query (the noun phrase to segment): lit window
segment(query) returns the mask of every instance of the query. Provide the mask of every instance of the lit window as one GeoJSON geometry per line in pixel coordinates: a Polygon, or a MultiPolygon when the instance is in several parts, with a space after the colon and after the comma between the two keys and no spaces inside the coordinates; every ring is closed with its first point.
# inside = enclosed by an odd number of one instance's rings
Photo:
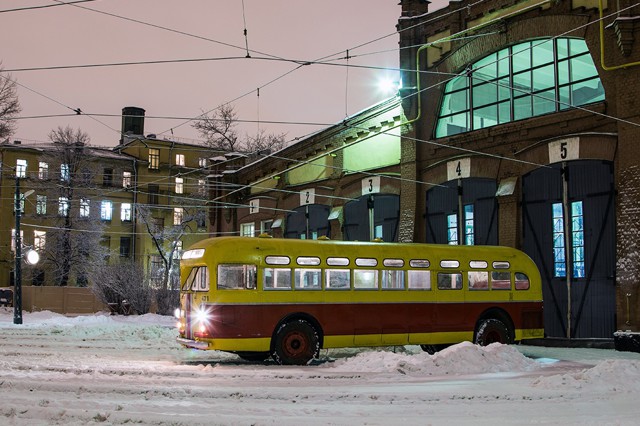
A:
{"type": "Polygon", "coordinates": [[[524,42],[491,54],[471,65],[462,75],[449,81],[445,87],[436,128],[436,137],[444,137],[558,111],[605,100],[604,90],[585,41],[571,37],[524,42]]]}
{"type": "Polygon", "coordinates": [[[182,177],[176,177],[175,180],[175,193],[178,194],[182,194],[184,190],[184,181],[182,177]]]}
{"type": "Polygon", "coordinates": [[[122,186],[125,188],[130,188],[131,186],[131,182],[132,176],[131,172],[127,171],[124,171],[123,174],[122,186]]]}
{"type": "Polygon", "coordinates": [[[184,154],[176,154],[175,161],[176,159],[175,164],[178,166],[185,166],[185,158],[184,154]]]}
{"type": "Polygon", "coordinates": [[[86,198],[81,198],[80,203],[80,217],[85,218],[89,217],[90,215],[90,200],[86,198]]]}
{"type": "Polygon", "coordinates": [[[200,157],[198,163],[201,168],[207,167],[207,158],[205,157],[200,157]]]}
{"type": "Polygon", "coordinates": [[[69,214],[69,201],[67,197],[59,197],[58,204],[58,215],[63,217],[67,217],[69,214]]]}
{"type": "Polygon", "coordinates": [[[160,154],[160,150],[155,148],[149,148],[149,152],[148,161],[149,163],[148,168],[151,169],[158,169],[159,167],[160,154]]]}
{"type": "Polygon", "coordinates": [[[111,201],[107,200],[103,200],[101,204],[101,220],[107,221],[111,221],[112,219],[112,214],[113,204],[111,201]]]}
{"type": "Polygon", "coordinates": [[[173,255],[173,259],[180,259],[181,257],[182,252],[183,248],[183,242],[180,240],[179,240],[175,242],[175,243],[173,255]]]}
{"type": "Polygon", "coordinates": [[[36,195],[36,214],[39,215],[45,215],[47,211],[47,196],[45,195],[36,195]]]}
{"type": "MultiPolygon", "coordinates": [[[[584,220],[583,206],[581,201],[571,202],[571,227],[570,232],[572,256],[572,274],[574,278],[583,278],[585,274],[584,220]]],[[[566,264],[565,249],[566,242],[564,236],[564,220],[562,203],[553,203],[552,208],[553,239],[554,273],[556,277],[565,277],[567,268],[566,264]]]]}
{"type": "MultiPolygon", "coordinates": [[[[15,229],[12,229],[11,232],[11,251],[14,252],[15,252],[16,248],[16,233],[15,229]]],[[[24,235],[24,230],[20,230],[20,237],[22,243],[24,235]]]]}
{"type": "MultiPolygon", "coordinates": [[[[24,214],[25,200],[24,194],[20,194],[19,202],[20,208],[20,212],[24,214]]],[[[14,192],[13,210],[15,214],[16,204],[17,206],[17,201],[15,193],[14,192]]]]}
{"type": "Polygon", "coordinates": [[[121,203],[121,221],[123,222],[127,222],[131,221],[132,217],[132,207],[131,203],[121,203]]]}
{"type": "Polygon", "coordinates": [[[48,179],[48,163],[44,162],[39,162],[38,177],[39,179],[43,180],[48,179]]]}
{"type": "Polygon", "coordinates": [[[465,222],[465,245],[474,245],[474,208],[473,204],[469,204],[464,206],[465,222]]]}
{"type": "Polygon", "coordinates": [[[17,159],[16,162],[16,177],[21,178],[25,178],[26,176],[27,164],[27,160],[23,159],[17,159]]]}
{"type": "Polygon", "coordinates": [[[453,245],[458,245],[458,235],[457,218],[457,214],[451,214],[447,216],[447,238],[448,244],[453,245]]]}
{"type": "Polygon", "coordinates": [[[206,180],[204,179],[198,179],[198,194],[203,196],[206,195],[206,180]]]}
{"type": "Polygon", "coordinates": [[[42,251],[45,249],[46,239],[46,233],[45,231],[41,231],[35,230],[34,233],[34,247],[36,251],[42,251]]]}
{"type": "Polygon", "coordinates": [[[174,209],[173,220],[173,224],[176,225],[181,225],[184,215],[184,209],[181,207],[177,207],[175,208],[174,209]]]}
{"type": "Polygon", "coordinates": [[[240,225],[240,234],[241,236],[254,237],[255,235],[255,224],[253,223],[246,223],[240,225]]]}
{"type": "Polygon", "coordinates": [[[60,180],[68,182],[70,180],[70,176],[69,165],[67,164],[61,164],[60,169],[60,180]]]}

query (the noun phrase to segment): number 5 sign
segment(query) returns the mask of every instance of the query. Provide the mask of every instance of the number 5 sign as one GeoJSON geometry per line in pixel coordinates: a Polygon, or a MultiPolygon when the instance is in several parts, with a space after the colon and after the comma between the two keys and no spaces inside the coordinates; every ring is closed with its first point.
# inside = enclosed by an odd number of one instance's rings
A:
{"type": "Polygon", "coordinates": [[[579,159],[579,137],[572,137],[551,142],[548,144],[549,154],[549,163],[555,163],[570,160],[579,159]]]}

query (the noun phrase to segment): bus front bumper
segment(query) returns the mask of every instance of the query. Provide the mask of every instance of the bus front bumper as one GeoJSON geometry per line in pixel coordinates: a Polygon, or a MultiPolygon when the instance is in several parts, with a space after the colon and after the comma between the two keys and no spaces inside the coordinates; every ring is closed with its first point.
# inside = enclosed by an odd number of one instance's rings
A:
{"type": "Polygon", "coordinates": [[[209,349],[209,345],[207,342],[188,339],[180,337],[176,338],[177,343],[178,343],[186,347],[198,349],[202,350],[206,350],[209,349]]]}

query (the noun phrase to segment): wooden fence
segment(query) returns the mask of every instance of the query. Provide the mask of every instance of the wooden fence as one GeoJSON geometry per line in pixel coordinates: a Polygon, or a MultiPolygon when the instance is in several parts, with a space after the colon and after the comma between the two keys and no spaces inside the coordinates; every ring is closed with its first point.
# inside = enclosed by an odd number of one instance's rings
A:
{"type": "Polygon", "coordinates": [[[32,312],[46,310],[62,314],[90,314],[101,311],[110,311],[109,307],[98,300],[89,288],[73,287],[43,286],[22,286],[22,306],[24,311],[32,312]]]}

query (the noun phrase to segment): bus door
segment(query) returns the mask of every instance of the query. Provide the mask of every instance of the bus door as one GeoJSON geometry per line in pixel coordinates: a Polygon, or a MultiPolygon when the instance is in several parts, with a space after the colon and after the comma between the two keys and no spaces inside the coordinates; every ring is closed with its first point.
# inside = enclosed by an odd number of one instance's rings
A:
{"type": "Polygon", "coordinates": [[[180,306],[184,309],[185,323],[185,337],[189,339],[193,339],[195,330],[198,325],[197,311],[199,306],[208,299],[209,285],[209,272],[207,266],[196,266],[190,270],[182,286],[180,306]]]}
{"type": "Polygon", "coordinates": [[[437,308],[436,309],[436,325],[437,331],[444,332],[449,332],[462,331],[461,327],[465,324],[465,310],[464,306],[465,298],[465,294],[463,290],[463,276],[462,272],[455,270],[443,270],[439,271],[435,271],[436,293],[437,308]]]}

